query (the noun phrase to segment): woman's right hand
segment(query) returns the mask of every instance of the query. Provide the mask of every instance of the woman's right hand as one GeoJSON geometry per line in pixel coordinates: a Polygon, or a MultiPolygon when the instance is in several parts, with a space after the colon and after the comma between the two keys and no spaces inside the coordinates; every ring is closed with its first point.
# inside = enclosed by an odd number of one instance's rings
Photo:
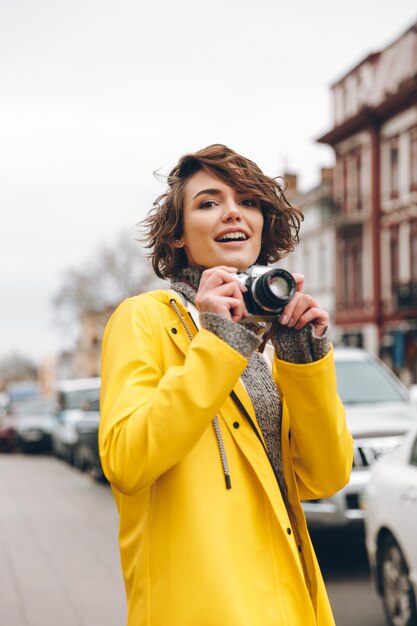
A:
{"type": "Polygon", "coordinates": [[[238,322],[244,317],[248,315],[244,302],[242,294],[247,290],[236,277],[237,268],[226,266],[219,266],[203,271],[195,301],[197,309],[201,312],[209,312],[221,315],[234,322],[238,322]]]}

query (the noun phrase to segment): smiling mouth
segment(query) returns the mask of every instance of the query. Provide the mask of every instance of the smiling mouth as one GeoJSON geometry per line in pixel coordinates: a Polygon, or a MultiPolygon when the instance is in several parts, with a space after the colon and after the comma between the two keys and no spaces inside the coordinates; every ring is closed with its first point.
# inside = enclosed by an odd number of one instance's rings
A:
{"type": "Polygon", "coordinates": [[[245,241],[249,239],[249,238],[245,233],[241,232],[231,232],[223,235],[215,239],[216,242],[240,241],[245,241]]]}

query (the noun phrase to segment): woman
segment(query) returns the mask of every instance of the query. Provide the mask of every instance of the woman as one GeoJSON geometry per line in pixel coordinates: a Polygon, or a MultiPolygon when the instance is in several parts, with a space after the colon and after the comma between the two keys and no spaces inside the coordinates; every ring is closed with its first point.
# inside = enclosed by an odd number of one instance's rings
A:
{"type": "Polygon", "coordinates": [[[100,450],[103,469],[111,484],[120,516],[120,550],[128,601],[128,626],[329,626],[334,622],[299,500],[327,497],[347,483],[352,463],[352,444],[336,389],[332,351],[327,334],[328,316],[303,289],[303,276],[295,275],[297,293],[281,313],[279,328],[271,338],[272,360],[257,349],[267,329],[250,321],[243,296],[245,289],[235,272],[274,261],[294,247],[302,214],[288,203],[277,181],[264,175],[254,163],[220,144],[183,157],[168,178],[169,191],[158,199],[146,222],[150,254],[157,276],[171,279],[171,289],[141,294],[122,303],[110,319],[103,342],[100,450]]]}

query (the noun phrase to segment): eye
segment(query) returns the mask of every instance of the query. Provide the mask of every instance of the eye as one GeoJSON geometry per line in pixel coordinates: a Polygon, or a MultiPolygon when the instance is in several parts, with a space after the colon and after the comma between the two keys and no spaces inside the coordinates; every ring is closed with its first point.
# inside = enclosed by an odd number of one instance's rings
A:
{"type": "Polygon", "coordinates": [[[250,207],[254,207],[258,208],[259,206],[259,202],[257,199],[251,198],[246,198],[240,201],[240,203],[241,205],[250,207]]]}
{"type": "Polygon", "coordinates": [[[212,208],[216,204],[215,202],[210,200],[208,200],[201,202],[199,206],[201,209],[205,209],[212,208]]]}

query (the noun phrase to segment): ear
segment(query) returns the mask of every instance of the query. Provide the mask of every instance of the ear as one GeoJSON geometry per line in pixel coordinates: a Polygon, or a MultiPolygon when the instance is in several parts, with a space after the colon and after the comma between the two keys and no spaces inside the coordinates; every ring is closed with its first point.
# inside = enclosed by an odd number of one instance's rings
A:
{"type": "Polygon", "coordinates": [[[182,248],[184,246],[184,242],[180,239],[176,239],[178,240],[174,240],[174,247],[178,248],[182,248]]]}

